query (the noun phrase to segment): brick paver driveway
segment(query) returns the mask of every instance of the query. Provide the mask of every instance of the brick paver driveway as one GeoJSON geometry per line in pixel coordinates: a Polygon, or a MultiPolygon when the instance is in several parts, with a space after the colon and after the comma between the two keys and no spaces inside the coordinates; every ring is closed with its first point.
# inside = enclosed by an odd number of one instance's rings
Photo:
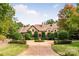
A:
{"type": "Polygon", "coordinates": [[[34,42],[33,40],[28,40],[30,41],[27,41],[28,46],[29,44],[29,48],[24,51],[23,53],[19,54],[19,56],[58,56],[58,54],[54,52],[51,48],[51,43],[52,45],[53,41],[49,41],[41,42],[34,42]]]}

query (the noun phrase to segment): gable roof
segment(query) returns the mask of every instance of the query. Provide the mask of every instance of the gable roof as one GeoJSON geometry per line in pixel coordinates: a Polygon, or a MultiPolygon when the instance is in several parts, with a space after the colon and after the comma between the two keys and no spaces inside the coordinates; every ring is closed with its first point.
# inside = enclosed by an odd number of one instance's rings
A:
{"type": "Polygon", "coordinates": [[[23,27],[19,30],[20,34],[22,32],[26,32],[32,27],[33,27],[37,30],[39,31],[43,31],[52,30],[50,31],[58,29],[58,27],[56,23],[52,24],[45,25],[47,24],[38,25],[40,24],[32,25],[28,25],[23,27]]]}
{"type": "Polygon", "coordinates": [[[27,32],[30,27],[32,26],[29,25],[25,26],[19,29],[20,34],[21,32],[24,33],[22,32],[27,32]]]}

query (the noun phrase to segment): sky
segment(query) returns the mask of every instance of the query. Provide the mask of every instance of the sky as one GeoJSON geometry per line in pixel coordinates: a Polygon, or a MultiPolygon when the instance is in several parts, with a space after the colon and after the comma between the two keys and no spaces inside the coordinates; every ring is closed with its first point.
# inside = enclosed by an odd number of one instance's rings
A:
{"type": "Polygon", "coordinates": [[[59,9],[60,11],[63,7],[64,9],[65,3],[56,3],[58,4],[54,3],[13,3],[12,5],[15,10],[15,17],[19,20],[17,21],[21,22],[25,25],[30,24],[32,25],[37,24],[42,24],[40,23],[47,21],[45,20],[52,19],[57,20],[58,19],[58,15],[59,9]]]}

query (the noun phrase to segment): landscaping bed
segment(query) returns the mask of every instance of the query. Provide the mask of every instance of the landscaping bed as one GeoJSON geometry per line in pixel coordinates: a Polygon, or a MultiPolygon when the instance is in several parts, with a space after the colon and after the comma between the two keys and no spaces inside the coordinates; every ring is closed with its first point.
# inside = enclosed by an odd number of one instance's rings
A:
{"type": "Polygon", "coordinates": [[[54,44],[71,44],[72,42],[72,40],[54,40],[54,44]]]}
{"type": "Polygon", "coordinates": [[[9,44],[9,45],[3,48],[0,48],[0,56],[16,56],[17,55],[26,49],[28,46],[24,44],[9,44]]]}
{"type": "Polygon", "coordinates": [[[26,40],[12,40],[9,42],[8,43],[12,44],[10,43],[21,44],[26,44],[26,40]]]}
{"type": "Polygon", "coordinates": [[[60,55],[65,56],[79,56],[79,41],[73,41],[72,44],[60,44],[52,45],[52,49],[60,55]]]}
{"type": "Polygon", "coordinates": [[[44,40],[34,40],[34,42],[44,42],[44,40]]]}

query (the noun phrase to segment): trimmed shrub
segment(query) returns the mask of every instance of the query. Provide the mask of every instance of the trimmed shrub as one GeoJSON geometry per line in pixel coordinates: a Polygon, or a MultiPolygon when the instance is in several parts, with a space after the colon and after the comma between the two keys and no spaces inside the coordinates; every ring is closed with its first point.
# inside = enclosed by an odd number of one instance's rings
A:
{"type": "Polygon", "coordinates": [[[30,31],[26,32],[29,33],[31,38],[32,38],[32,32],[30,31]]]}
{"type": "Polygon", "coordinates": [[[46,38],[45,32],[42,32],[42,36],[41,40],[45,40],[46,38]]]}
{"type": "Polygon", "coordinates": [[[57,32],[54,32],[53,35],[54,40],[57,40],[58,36],[57,38],[57,32]]]}
{"type": "Polygon", "coordinates": [[[29,31],[25,34],[25,39],[27,40],[31,40],[32,38],[32,33],[33,32],[29,31]]]}
{"type": "Polygon", "coordinates": [[[79,30],[77,31],[69,32],[69,37],[71,40],[76,39],[74,40],[79,40],[79,30]]]}
{"type": "Polygon", "coordinates": [[[6,39],[7,38],[3,35],[0,35],[0,40],[2,40],[2,41],[6,39]]]}
{"type": "Polygon", "coordinates": [[[8,43],[11,43],[22,44],[26,44],[26,40],[13,40],[8,43]]]}
{"type": "Polygon", "coordinates": [[[19,40],[23,39],[23,38],[22,34],[21,34],[17,32],[12,32],[14,33],[11,33],[9,37],[15,40],[19,40]]]}
{"type": "Polygon", "coordinates": [[[35,40],[35,42],[44,42],[44,40],[35,40]]]}
{"type": "Polygon", "coordinates": [[[53,33],[49,33],[47,34],[48,40],[50,40],[54,39],[53,33]]]}
{"type": "Polygon", "coordinates": [[[29,33],[26,33],[25,36],[25,40],[31,40],[32,38],[29,33]]]}
{"type": "Polygon", "coordinates": [[[38,36],[38,32],[36,30],[34,33],[34,40],[39,40],[38,36]]]}
{"type": "Polygon", "coordinates": [[[70,40],[54,40],[54,44],[71,44],[73,42],[70,40]]]}
{"type": "Polygon", "coordinates": [[[67,31],[63,30],[62,30],[58,32],[58,39],[62,40],[67,39],[68,39],[69,35],[67,31]]]}

